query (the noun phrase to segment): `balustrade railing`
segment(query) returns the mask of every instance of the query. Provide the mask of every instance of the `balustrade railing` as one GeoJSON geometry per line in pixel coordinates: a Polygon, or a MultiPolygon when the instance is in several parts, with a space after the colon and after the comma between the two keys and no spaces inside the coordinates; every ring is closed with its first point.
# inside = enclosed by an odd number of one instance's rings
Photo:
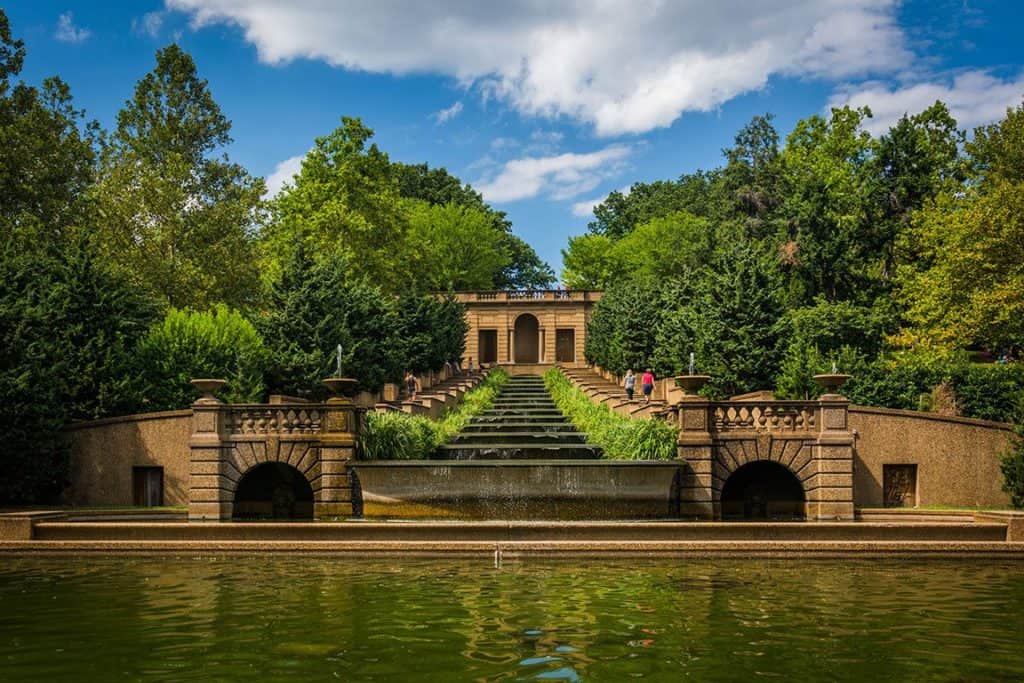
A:
{"type": "Polygon", "coordinates": [[[508,291],[483,291],[467,293],[461,293],[457,296],[464,301],[482,301],[495,302],[518,301],[595,301],[600,298],[600,292],[594,292],[582,290],[512,290],[508,291]]]}
{"type": "Polygon", "coordinates": [[[222,409],[228,413],[225,425],[231,435],[313,434],[320,433],[324,413],[321,408],[300,406],[290,407],[286,406],[280,407],[230,405],[222,409]]]}
{"type": "Polygon", "coordinates": [[[744,430],[763,431],[815,431],[819,423],[819,406],[816,402],[793,401],[769,401],[767,402],[721,402],[713,404],[713,423],[716,431],[740,431],[744,430]]]}

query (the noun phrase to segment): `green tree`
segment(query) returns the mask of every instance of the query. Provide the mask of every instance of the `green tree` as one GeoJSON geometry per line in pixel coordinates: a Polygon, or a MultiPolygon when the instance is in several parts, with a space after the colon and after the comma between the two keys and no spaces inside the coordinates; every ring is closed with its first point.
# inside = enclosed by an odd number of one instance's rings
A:
{"type": "Polygon", "coordinates": [[[612,240],[620,239],[630,233],[638,226],[657,218],[681,211],[687,211],[699,216],[707,216],[709,193],[717,178],[717,172],[707,173],[700,171],[693,174],[681,176],[677,181],[657,181],[650,183],[633,183],[628,192],[614,191],[600,204],[594,208],[595,219],[587,226],[591,233],[603,235],[612,240]]]}
{"type": "Polygon", "coordinates": [[[519,237],[510,233],[506,233],[503,240],[503,250],[510,255],[508,263],[496,276],[494,283],[495,289],[511,290],[516,289],[545,289],[551,287],[556,280],[554,270],[546,262],[542,261],[531,246],[519,237]]]}
{"type": "Polygon", "coordinates": [[[69,420],[90,419],[131,412],[137,409],[140,392],[135,359],[135,347],[152,317],[153,309],[132,284],[96,256],[90,243],[81,239],[67,245],[60,257],[35,254],[17,254],[5,247],[0,254],[0,427],[6,438],[0,448],[0,460],[7,464],[6,486],[0,484],[0,500],[46,500],[59,492],[67,461],[60,429],[69,420]]]}
{"type": "Polygon", "coordinates": [[[585,356],[588,361],[621,376],[628,368],[638,371],[652,363],[655,347],[654,331],[661,313],[652,285],[625,281],[613,285],[606,290],[602,298],[594,307],[592,317],[588,325],[585,346],[585,356]]]}
{"type": "Polygon", "coordinates": [[[446,362],[455,362],[461,360],[464,350],[466,333],[468,326],[463,305],[453,298],[439,298],[435,295],[420,295],[409,293],[399,298],[397,304],[398,329],[396,334],[401,340],[405,368],[417,373],[440,370],[446,362]]]}
{"type": "Polygon", "coordinates": [[[231,143],[229,122],[212,97],[206,81],[199,77],[193,59],[174,43],[156,53],[156,68],[137,83],[133,97],[118,114],[116,129],[104,153],[103,177],[97,193],[103,217],[102,239],[110,255],[138,278],[140,284],[168,306],[204,308],[218,301],[244,307],[258,300],[260,290],[252,235],[259,216],[264,185],[261,179],[251,177],[241,166],[231,163],[223,150],[231,143]]]}
{"type": "Polygon", "coordinates": [[[95,221],[86,195],[93,180],[95,128],[73,107],[68,87],[57,79],[46,79],[41,89],[11,80],[19,74],[25,53],[24,44],[13,38],[6,15],[0,9],[0,229],[5,237],[0,243],[0,433],[0,462],[5,474],[0,480],[0,502],[41,502],[55,498],[64,484],[68,456],[60,429],[68,420],[91,418],[133,410],[137,396],[132,362],[135,342],[144,331],[152,312],[149,305],[129,283],[99,258],[87,236],[95,221]]]}
{"type": "Polygon", "coordinates": [[[611,287],[624,269],[623,264],[619,261],[614,242],[604,234],[586,234],[569,238],[568,248],[562,250],[563,262],[562,282],[570,289],[606,289],[611,287]]]}
{"type": "Polygon", "coordinates": [[[925,343],[947,348],[961,348],[977,344],[994,349],[1020,349],[1024,337],[1024,183],[1015,183],[1000,179],[986,183],[984,191],[974,190],[956,194],[945,193],[916,216],[909,236],[913,250],[921,255],[922,262],[901,266],[899,272],[899,297],[905,306],[908,325],[896,340],[903,344],[925,343]]]}
{"type": "Polygon", "coordinates": [[[685,269],[696,269],[708,262],[714,251],[714,230],[709,221],[686,212],[676,212],[660,218],[656,218],[638,227],[628,235],[615,243],[611,262],[620,264],[624,272],[616,273],[613,277],[633,276],[644,280],[670,277],[685,269]]]}
{"type": "Polygon", "coordinates": [[[363,277],[380,284],[386,291],[398,291],[407,284],[407,261],[409,256],[405,249],[408,219],[399,191],[399,185],[387,155],[374,144],[368,144],[374,132],[356,118],[342,117],[342,124],[328,135],[317,139],[314,147],[306,156],[293,184],[287,185],[273,202],[271,218],[262,234],[264,272],[270,280],[276,279],[289,259],[300,249],[313,258],[344,258],[355,277],[363,277]]]}
{"type": "Polygon", "coordinates": [[[493,286],[495,274],[501,271],[509,261],[509,255],[502,249],[504,233],[495,227],[493,220],[482,210],[452,203],[437,205],[431,205],[421,201],[412,201],[408,210],[409,230],[406,245],[400,258],[404,258],[409,284],[422,291],[438,291],[488,289],[493,286]]]}
{"type": "Polygon", "coordinates": [[[340,344],[343,349],[343,373],[358,380],[363,390],[379,390],[385,382],[399,380],[405,361],[395,300],[353,275],[353,270],[343,257],[325,258],[315,261],[299,248],[285,266],[281,279],[272,285],[267,308],[256,322],[270,356],[266,384],[271,392],[319,397],[327,395],[320,380],[334,375],[336,347],[340,344]]]}
{"type": "Polygon", "coordinates": [[[507,254],[507,263],[492,275],[492,281],[482,288],[509,289],[542,289],[550,286],[554,280],[554,274],[551,268],[539,258],[533,248],[521,239],[511,233],[512,225],[504,212],[494,210],[483,199],[481,194],[443,168],[431,168],[426,164],[411,164],[393,163],[392,168],[398,179],[401,197],[423,200],[433,206],[451,204],[481,212],[489,217],[499,234],[493,238],[495,248],[507,254]]]}
{"type": "Polygon", "coordinates": [[[820,295],[831,301],[872,298],[877,288],[880,260],[865,238],[869,226],[866,199],[868,191],[866,164],[870,154],[871,138],[861,127],[862,120],[871,114],[867,109],[844,109],[833,109],[830,118],[814,116],[799,122],[789,136],[780,160],[782,170],[783,206],[787,229],[783,235],[780,253],[789,282],[789,297],[796,304],[809,303],[820,295]]]}
{"type": "Polygon", "coordinates": [[[20,74],[25,54],[24,42],[13,38],[6,14],[0,8],[0,228],[6,246],[21,251],[43,252],[59,250],[88,216],[85,193],[94,180],[94,145],[98,135],[98,126],[85,122],[83,112],[74,108],[69,87],[58,78],[47,78],[40,88],[12,80],[20,74]]]}
{"type": "MultiPolygon", "coordinates": [[[[866,233],[867,247],[882,255],[881,278],[886,284],[894,277],[897,260],[897,245],[901,237],[909,228],[913,214],[949,183],[959,184],[964,178],[963,162],[959,150],[965,139],[944,103],[937,102],[929,108],[913,116],[904,115],[875,145],[870,163],[869,229],[866,233]]],[[[911,253],[903,258],[916,258],[911,253]]]]}
{"type": "Polygon", "coordinates": [[[228,402],[256,402],[263,398],[263,377],[267,356],[263,343],[252,324],[239,313],[222,304],[208,311],[170,309],[162,320],[153,325],[139,344],[140,373],[146,382],[146,401],[148,410],[168,410],[186,408],[196,399],[196,392],[189,382],[196,378],[223,378],[229,381],[223,395],[228,402]]]}
{"type": "Polygon", "coordinates": [[[708,391],[723,396],[769,387],[778,370],[782,338],[779,320],[782,312],[776,275],[767,258],[746,245],[738,245],[729,250],[719,252],[706,269],[692,275],[690,280],[676,291],[686,296],[671,309],[666,303],[660,326],[676,330],[674,335],[659,330],[657,356],[662,359],[673,359],[675,364],[661,369],[663,373],[678,374],[685,369],[683,349],[693,350],[699,370],[712,376],[708,391]]]}

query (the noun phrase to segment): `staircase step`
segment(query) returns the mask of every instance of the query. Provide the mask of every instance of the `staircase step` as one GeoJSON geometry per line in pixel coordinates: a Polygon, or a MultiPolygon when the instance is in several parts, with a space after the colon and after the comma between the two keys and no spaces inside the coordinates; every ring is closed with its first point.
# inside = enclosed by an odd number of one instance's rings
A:
{"type": "Polygon", "coordinates": [[[434,459],[472,460],[551,459],[598,459],[602,456],[600,446],[589,444],[568,445],[556,444],[547,445],[526,443],[516,444],[489,444],[476,446],[447,444],[440,447],[434,459]]]}
{"type": "Polygon", "coordinates": [[[574,431],[565,432],[539,431],[531,432],[519,431],[511,432],[501,431],[502,432],[466,433],[461,433],[448,443],[452,445],[478,445],[512,443],[561,444],[586,444],[585,434],[574,431]]]}

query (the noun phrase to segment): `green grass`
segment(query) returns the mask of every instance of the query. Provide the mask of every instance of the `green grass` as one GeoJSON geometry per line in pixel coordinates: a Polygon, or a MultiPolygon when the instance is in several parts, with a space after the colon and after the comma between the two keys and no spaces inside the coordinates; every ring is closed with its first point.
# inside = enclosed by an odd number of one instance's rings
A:
{"type": "Polygon", "coordinates": [[[677,429],[660,419],[634,419],[616,413],[605,405],[593,402],[589,397],[576,387],[557,369],[551,369],[544,376],[545,384],[559,409],[565,413],[577,429],[587,434],[588,442],[601,446],[605,458],[623,460],[671,460],[677,457],[677,429]]]}
{"type": "Polygon", "coordinates": [[[416,460],[427,459],[442,445],[459,433],[471,418],[491,406],[495,398],[509,377],[502,368],[493,368],[480,384],[465,394],[462,401],[439,420],[435,421],[423,416],[414,416],[403,412],[367,413],[365,426],[360,434],[357,454],[359,460],[416,460]]]}

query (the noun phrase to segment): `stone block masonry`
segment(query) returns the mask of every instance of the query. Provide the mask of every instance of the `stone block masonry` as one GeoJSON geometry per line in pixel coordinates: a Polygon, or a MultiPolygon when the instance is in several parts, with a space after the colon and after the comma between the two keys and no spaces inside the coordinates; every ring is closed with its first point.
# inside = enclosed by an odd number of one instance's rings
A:
{"type": "Polygon", "coordinates": [[[193,405],[193,432],[190,439],[189,516],[190,521],[229,521],[235,516],[235,497],[243,477],[262,465],[272,463],[284,465],[307,482],[313,494],[313,518],[351,517],[354,512],[351,480],[347,466],[355,457],[356,441],[364,411],[348,400],[332,400],[325,404],[229,405],[202,399],[193,405]]]}

